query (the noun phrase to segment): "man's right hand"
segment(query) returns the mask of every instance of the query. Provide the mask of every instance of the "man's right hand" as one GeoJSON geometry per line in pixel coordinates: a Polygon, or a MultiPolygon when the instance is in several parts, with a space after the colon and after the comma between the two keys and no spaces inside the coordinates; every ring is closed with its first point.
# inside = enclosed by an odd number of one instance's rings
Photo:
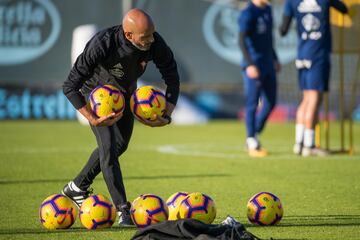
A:
{"type": "Polygon", "coordinates": [[[258,79],[260,74],[259,75],[259,71],[258,68],[254,65],[250,65],[246,67],[246,73],[249,78],[254,79],[258,79]]]}
{"type": "Polygon", "coordinates": [[[95,116],[89,119],[89,123],[94,126],[111,126],[117,122],[119,120],[120,120],[123,115],[123,113],[121,112],[115,114],[114,112],[110,114],[109,115],[98,118],[95,116]]]}
{"type": "Polygon", "coordinates": [[[92,126],[110,126],[117,122],[123,115],[123,113],[116,113],[118,114],[112,113],[106,116],[100,117],[95,116],[89,108],[90,107],[86,105],[79,109],[78,110],[89,122],[92,126]]]}

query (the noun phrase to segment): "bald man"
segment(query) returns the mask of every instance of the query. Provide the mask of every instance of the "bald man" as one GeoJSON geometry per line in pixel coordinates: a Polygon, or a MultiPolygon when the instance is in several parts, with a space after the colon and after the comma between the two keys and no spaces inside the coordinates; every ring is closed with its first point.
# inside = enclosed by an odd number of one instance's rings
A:
{"type": "Polygon", "coordinates": [[[88,120],[97,142],[97,147],[92,153],[87,163],[76,177],[63,188],[62,193],[70,198],[80,207],[82,203],[91,193],[90,186],[97,175],[102,172],[105,182],[118,213],[120,226],[133,225],[130,216],[130,204],[127,200],[120,165],[118,159],[126,150],[132,134],[134,119],[129,106],[129,100],[131,95],[137,87],[137,80],[144,72],[149,61],[153,61],[161,74],[166,86],[166,95],[167,105],[164,115],[160,116],[154,121],[144,121],[143,123],[152,127],[158,127],[170,124],[172,112],[177,102],[179,91],[179,77],[175,60],[172,52],[163,39],[155,30],[154,24],[150,16],[141,10],[137,9],[132,9],[124,16],[122,24],[98,32],[87,44],[83,52],[77,59],[67,79],[63,85],[64,94],[78,111],[88,120]],[[98,86],[105,84],[114,85],[123,91],[126,104],[123,114],[112,114],[108,116],[98,118],[92,111],[87,108],[87,102],[91,91],[98,86]]]}

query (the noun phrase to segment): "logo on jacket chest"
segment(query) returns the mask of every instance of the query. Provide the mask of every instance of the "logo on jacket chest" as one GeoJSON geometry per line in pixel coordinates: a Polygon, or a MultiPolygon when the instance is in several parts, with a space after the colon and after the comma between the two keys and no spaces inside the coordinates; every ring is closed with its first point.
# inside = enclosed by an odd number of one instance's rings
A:
{"type": "Polygon", "coordinates": [[[120,78],[124,76],[123,65],[122,67],[121,63],[119,63],[115,64],[112,68],[109,69],[109,73],[115,77],[118,78],[120,78]]]}

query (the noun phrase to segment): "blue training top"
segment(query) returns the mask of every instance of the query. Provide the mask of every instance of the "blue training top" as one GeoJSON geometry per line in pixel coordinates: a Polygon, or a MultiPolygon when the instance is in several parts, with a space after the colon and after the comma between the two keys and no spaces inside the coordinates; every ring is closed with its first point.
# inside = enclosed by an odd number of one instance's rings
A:
{"type": "MultiPolygon", "coordinates": [[[[245,39],[246,49],[247,49],[251,59],[258,67],[262,67],[266,68],[269,67],[273,68],[273,61],[275,57],[273,49],[272,28],[272,18],[271,7],[272,6],[268,5],[263,8],[257,7],[252,2],[248,2],[250,3],[245,7],[241,13],[240,17],[238,19],[238,23],[240,28],[240,32],[246,32],[247,34],[245,39]]],[[[244,68],[249,65],[249,64],[244,57],[241,64],[244,68]]]]}
{"type": "Polygon", "coordinates": [[[325,57],[329,55],[331,51],[331,43],[332,45],[331,35],[329,15],[330,15],[329,10],[331,6],[337,6],[340,0],[286,0],[284,10],[284,15],[290,17],[294,17],[297,23],[298,43],[298,59],[312,60],[325,57]]]}

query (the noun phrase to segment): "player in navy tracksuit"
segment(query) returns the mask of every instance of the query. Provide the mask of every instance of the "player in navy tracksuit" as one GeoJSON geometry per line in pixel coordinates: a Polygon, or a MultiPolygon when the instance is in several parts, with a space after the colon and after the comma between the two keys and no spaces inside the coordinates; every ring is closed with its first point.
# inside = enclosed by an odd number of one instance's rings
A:
{"type": "Polygon", "coordinates": [[[266,156],[267,152],[261,147],[258,136],[262,131],[269,116],[276,103],[277,88],[276,77],[276,71],[280,69],[276,54],[273,47],[272,26],[272,16],[271,7],[268,0],[251,0],[241,13],[238,22],[240,29],[239,43],[243,54],[243,59],[241,64],[246,98],[246,114],[245,118],[247,131],[247,144],[249,155],[259,157],[266,156]],[[260,99],[261,103],[261,109],[257,114],[256,111],[260,99]]]}
{"type": "Polygon", "coordinates": [[[150,17],[144,12],[138,9],[131,9],[123,19],[123,24],[105,29],[97,33],[87,44],[82,54],[80,54],[63,86],[64,94],[79,112],[87,118],[90,124],[98,145],[83,168],[73,180],[64,186],[62,193],[69,197],[80,207],[82,203],[89,195],[89,188],[96,177],[101,171],[119,216],[119,226],[133,225],[130,215],[130,204],[127,200],[120,164],[118,159],[127,149],[132,134],[134,118],[130,110],[129,100],[137,85],[137,80],[144,72],[149,61],[153,61],[164,79],[166,86],[166,98],[167,102],[164,116],[158,116],[155,121],[140,120],[145,124],[154,127],[164,126],[171,122],[171,114],[176,105],[179,93],[179,77],[177,69],[177,65],[172,52],[159,33],[155,32],[155,27],[150,17]],[[123,113],[98,118],[87,106],[86,102],[91,91],[96,87],[105,84],[114,85],[123,91],[125,98],[125,109],[123,113]]]}
{"type": "Polygon", "coordinates": [[[315,144],[314,129],[318,119],[318,111],[322,100],[323,92],[327,92],[329,88],[330,62],[331,46],[331,35],[329,15],[330,7],[333,7],[343,13],[347,13],[347,8],[343,3],[338,0],[286,0],[284,10],[283,22],[280,28],[280,35],[285,35],[288,31],[292,18],[296,19],[298,39],[298,55],[295,63],[299,74],[299,84],[303,94],[303,98],[297,110],[296,117],[296,127],[294,153],[305,156],[314,155],[327,155],[326,151],[315,148],[315,144]]]}

